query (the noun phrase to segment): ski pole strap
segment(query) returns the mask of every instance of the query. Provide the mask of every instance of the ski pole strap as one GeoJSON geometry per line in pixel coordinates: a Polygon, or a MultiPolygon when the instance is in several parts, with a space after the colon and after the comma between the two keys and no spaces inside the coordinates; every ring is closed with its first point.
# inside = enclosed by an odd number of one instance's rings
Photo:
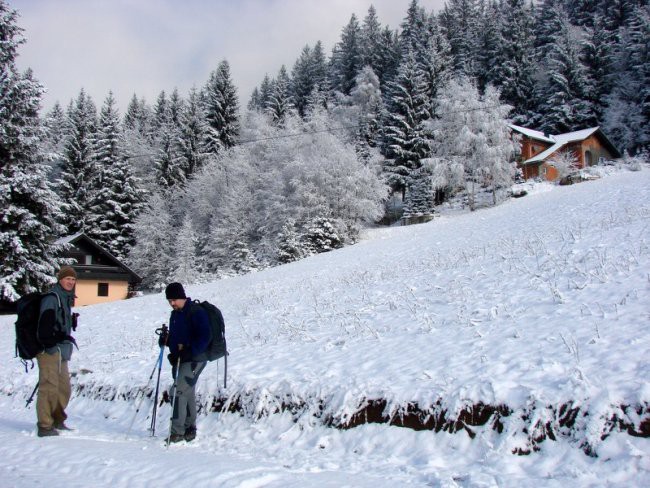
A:
{"type": "Polygon", "coordinates": [[[23,365],[25,369],[25,373],[28,373],[29,369],[33,369],[34,367],[34,363],[33,359],[30,360],[26,360],[22,359],[20,360],[23,365]],[[32,366],[28,367],[28,361],[31,365],[32,366]]]}

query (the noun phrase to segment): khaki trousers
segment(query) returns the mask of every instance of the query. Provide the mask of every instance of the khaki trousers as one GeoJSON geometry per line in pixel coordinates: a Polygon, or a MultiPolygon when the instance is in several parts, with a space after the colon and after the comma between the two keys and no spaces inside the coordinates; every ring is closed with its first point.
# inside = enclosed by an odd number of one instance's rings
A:
{"type": "Polygon", "coordinates": [[[38,426],[42,428],[48,429],[57,424],[63,423],[67,417],[65,410],[68,404],[71,394],[71,387],[67,361],[61,361],[59,352],[51,355],[44,352],[37,355],[37,361],[39,369],[39,383],[38,394],[36,403],[37,419],[38,426]]]}

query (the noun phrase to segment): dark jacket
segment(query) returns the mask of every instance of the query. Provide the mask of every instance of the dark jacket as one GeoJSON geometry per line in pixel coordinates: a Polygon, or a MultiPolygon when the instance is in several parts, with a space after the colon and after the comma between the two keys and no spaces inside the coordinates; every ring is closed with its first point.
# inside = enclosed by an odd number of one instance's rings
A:
{"type": "Polygon", "coordinates": [[[199,306],[192,303],[192,299],[188,297],[184,307],[180,311],[172,310],[170,318],[170,323],[168,344],[171,355],[175,357],[180,356],[182,362],[197,361],[207,361],[206,351],[211,339],[211,331],[208,317],[206,312],[199,306]],[[178,347],[179,344],[183,344],[183,350],[179,352],[178,347]]]}
{"type": "Polygon", "coordinates": [[[40,315],[37,333],[38,338],[48,354],[54,354],[59,351],[61,352],[61,358],[64,362],[70,360],[73,348],[73,344],[71,340],[72,324],[72,307],[74,300],[74,291],[69,292],[65,290],[57,283],[41,301],[40,315]]]}

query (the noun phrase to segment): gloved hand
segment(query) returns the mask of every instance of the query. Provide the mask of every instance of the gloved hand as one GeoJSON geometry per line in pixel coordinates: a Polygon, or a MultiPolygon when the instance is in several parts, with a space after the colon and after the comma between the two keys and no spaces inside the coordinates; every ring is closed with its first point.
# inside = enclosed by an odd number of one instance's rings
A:
{"type": "Polygon", "coordinates": [[[173,353],[169,353],[167,356],[168,359],[171,365],[174,367],[176,366],[179,358],[179,356],[173,353]]]}
{"type": "Polygon", "coordinates": [[[167,326],[163,325],[161,328],[156,330],[156,332],[159,336],[159,338],[158,343],[159,347],[165,347],[167,344],[169,333],[167,326]]]}

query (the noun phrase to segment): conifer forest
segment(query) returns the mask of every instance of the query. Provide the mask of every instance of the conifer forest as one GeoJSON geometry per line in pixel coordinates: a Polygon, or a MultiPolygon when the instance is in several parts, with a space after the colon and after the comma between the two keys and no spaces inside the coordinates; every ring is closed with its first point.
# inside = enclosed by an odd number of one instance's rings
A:
{"type": "Polygon", "coordinates": [[[112,93],[94,101],[82,88],[73,100],[62,100],[46,112],[41,106],[44,89],[35,72],[18,70],[16,60],[26,39],[16,10],[0,0],[0,300],[12,302],[24,293],[40,290],[51,283],[66,247],[58,239],[82,231],[143,277],[142,290],[158,290],[170,281],[203,282],[286,263],[355,242],[364,226],[391,223],[401,217],[433,215],[438,205],[460,194],[471,196],[479,189],[494,193],[494,204],[504,199],[515,178],[519,144],[511,136],[508,123],[555,134],[599,126],[621,153],[644,157],[650,147],[650,1],[639,0],[448,0],[441,10],[430,13],[413,0],[398,26],[382,25],[373,6],[362,19],[353,14],[330,51],[320,42],[305,45],[291,66],[280,66],[262,79],[247,100],[242,99],[226,58],[186,94],[165,86],[154,101],[134,94],[123,115],[112,93]]]}

